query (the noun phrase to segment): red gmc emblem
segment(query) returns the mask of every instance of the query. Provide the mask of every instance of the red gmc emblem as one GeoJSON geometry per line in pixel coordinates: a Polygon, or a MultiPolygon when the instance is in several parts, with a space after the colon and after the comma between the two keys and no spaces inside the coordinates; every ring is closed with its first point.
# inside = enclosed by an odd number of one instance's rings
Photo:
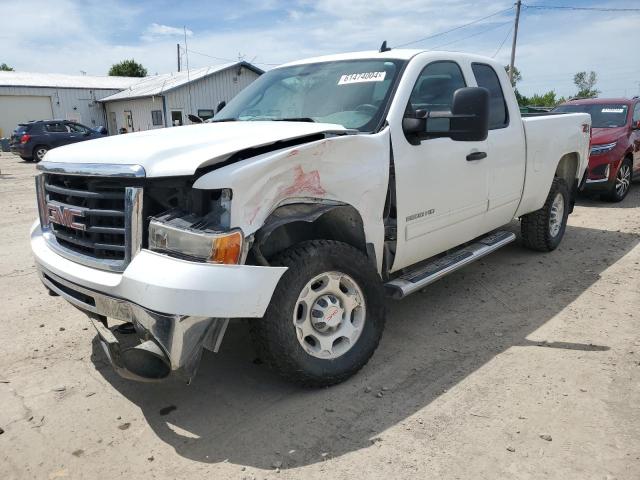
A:
{"type": "Polygon", "coordinates": [[[61,225],[78,230],[85,230],[87,225],[77,222],[77,217],[84,217],[84,212],[79,209],[64,207],[60,205],[48,203],[47,206],[47,216],[49,221],[61,225]]]}

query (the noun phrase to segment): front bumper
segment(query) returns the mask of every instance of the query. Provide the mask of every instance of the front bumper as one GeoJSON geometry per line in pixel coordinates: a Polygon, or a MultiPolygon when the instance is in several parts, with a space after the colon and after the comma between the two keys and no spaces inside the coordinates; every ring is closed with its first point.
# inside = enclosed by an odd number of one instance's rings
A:
{"type": "Polygon", "coordinates": [[[585,182],[583,190],[587,192],[602,192],[611,190],[615,182],[615,178],[619,167],[621,163],[621,155],[618,151],[618,146],[612,151],[596,155],[590,155],[587,173],[587,178],[585,182]]]}
{"type": "Polygon", "coordinates": [[[31,230],[31,245],[41,279],[47,287],[92,317],[105,351],[118,373],[125,377],[140,380],[157,380],[173,375],[189,380],[194,376],[203,347],[214,349],[218,346],[229,318],[258,318],[263,316],[285,267],[266,267],[242,265],[219,265],[191,262],[143,250],[135,256],[124,272],[118,273],[99,270],[79,264],[59,255],[48,246],[37,221],[31,230]],[[141,344],[129,349],[123,349],[113,332],[102,323],[108,317],[131,322],[141,344]]]}

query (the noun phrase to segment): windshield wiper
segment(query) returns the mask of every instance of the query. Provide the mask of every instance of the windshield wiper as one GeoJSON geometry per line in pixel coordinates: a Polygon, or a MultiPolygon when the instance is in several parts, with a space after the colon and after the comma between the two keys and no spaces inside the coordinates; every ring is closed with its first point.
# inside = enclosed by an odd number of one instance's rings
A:
{"type": "Polygon", "coordinates": [[[313,123],[317,122],[313,119],[309,117],[292,117],[290,118],[283,118],[273,119],[273,121],[281,121],[300,122],[306,122],[313,123]]]}

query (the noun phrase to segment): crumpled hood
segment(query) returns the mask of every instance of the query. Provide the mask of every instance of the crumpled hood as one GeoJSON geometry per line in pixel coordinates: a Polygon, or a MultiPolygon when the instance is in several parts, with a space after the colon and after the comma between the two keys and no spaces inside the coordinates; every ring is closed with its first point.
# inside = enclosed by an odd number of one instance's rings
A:
{"type": "Polygon", "coordinates": [[[608,144],[617,141],[620,137],[625,135],[628,131],[628,127],[624,126],[625,127],[607,128],[592,128],[592,145],[608,144]]]}
{"type": "Polygon", "coordinates": [[[265,121],[237,121],[232,122],[209,123],[179,127],[173,127],[113,136],[78,143],[54,149],[47,153],[44,162],[140,165],[145,169],[147,177],[191,175],[200,167],[221,162],[234,153],[249,148],[264,146],[275,142],[328,132],[345,133],[349,131],[340,125],[301,122],[265,121]]]}

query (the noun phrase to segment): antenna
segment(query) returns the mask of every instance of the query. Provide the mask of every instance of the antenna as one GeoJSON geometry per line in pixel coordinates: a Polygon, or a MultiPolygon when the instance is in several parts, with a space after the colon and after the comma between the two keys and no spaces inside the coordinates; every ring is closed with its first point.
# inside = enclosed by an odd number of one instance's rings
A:
{"type": "Polygon", "coordinates": [[[387,42],[385,39],[380,47],[379,52],[381,53],[386,52],[391,50],[391,48],[387,46],[387,42]]]}

